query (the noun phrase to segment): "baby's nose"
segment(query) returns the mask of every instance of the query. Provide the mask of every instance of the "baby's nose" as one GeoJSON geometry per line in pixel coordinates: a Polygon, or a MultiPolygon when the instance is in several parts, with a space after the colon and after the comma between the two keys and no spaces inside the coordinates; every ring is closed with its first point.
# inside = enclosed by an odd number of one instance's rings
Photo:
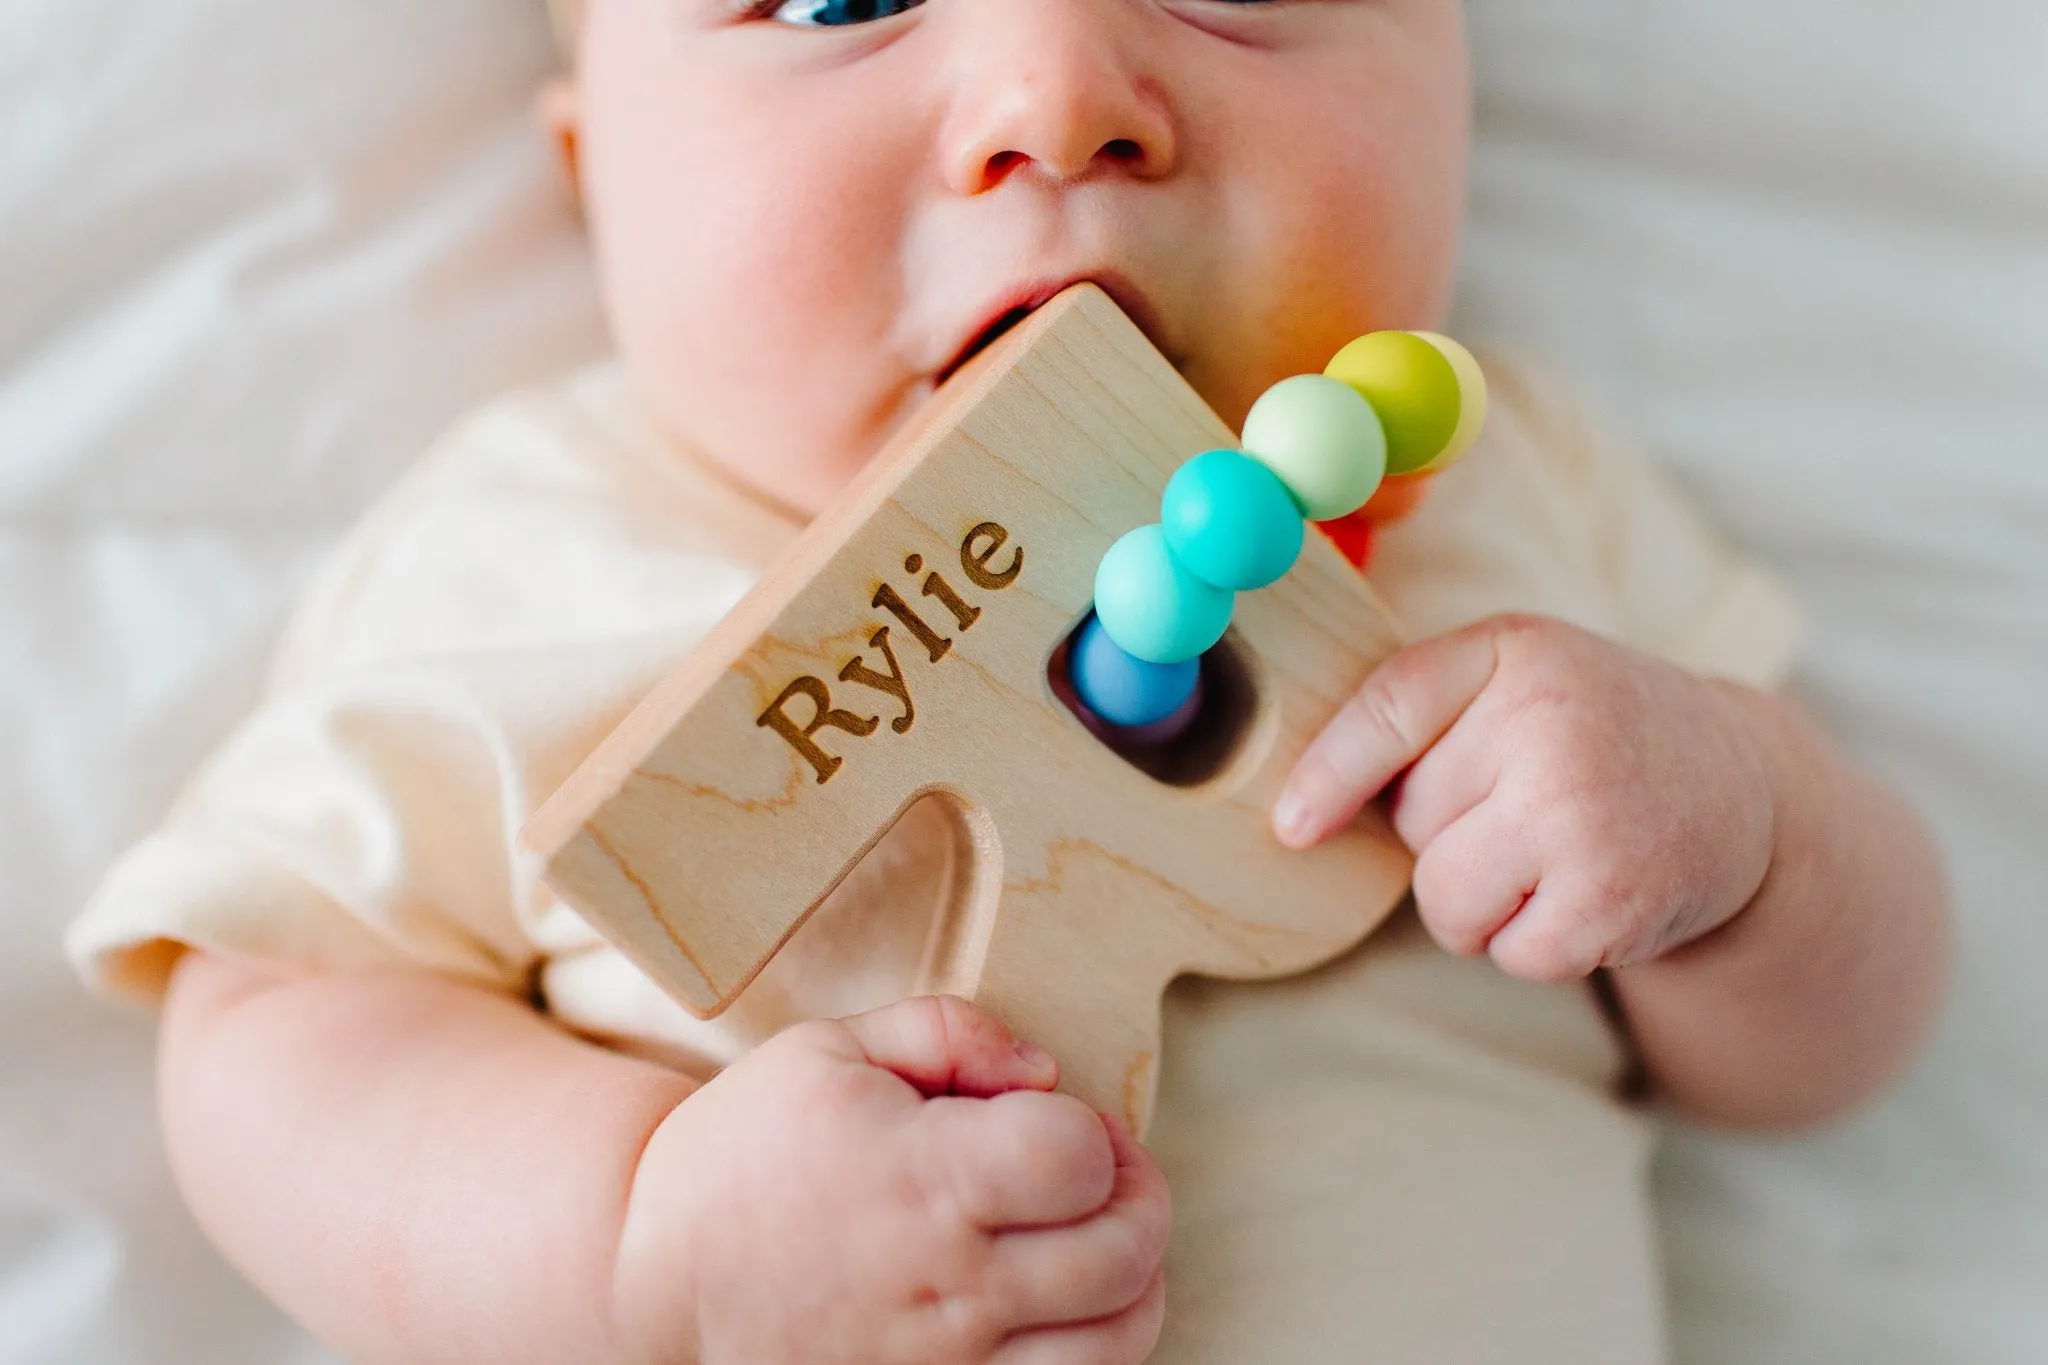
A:
{"type": "Polygon", "coordinates": [[[1151,179],[1165,176],[1175,164],[1175,127],[1163,86],[1141,56],[1131,6],[1102,0],[977,0],[952,7],[960,44],[943,150],[949,186],[966,195],[992,189],[1013,173],[1030,169],[1062,182],[1083,179],[1107,170],[1151,179]]]}

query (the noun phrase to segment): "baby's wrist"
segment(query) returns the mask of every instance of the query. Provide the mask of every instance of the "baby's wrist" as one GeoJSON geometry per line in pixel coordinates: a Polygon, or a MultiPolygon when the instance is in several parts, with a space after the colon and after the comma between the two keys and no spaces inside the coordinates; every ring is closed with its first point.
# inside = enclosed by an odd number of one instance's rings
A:
{"type": "Polygon", "coordinates": [[[1796,715],[1780,696],[1744,684],[1721,679],[1710,679],[1707,684],[1727,706],[1751,781],[1746,800],[1765,815],[1758,825],[1763,841],[1764,876],[1749,898],[1761,891],[1761,881],[1767,881],[1781,841],[1783,819],[1789,802],[1797,800],[1793,786],[1797,753],[1803,746],[1796,715]]]}
{"type": "Polygon", "coordinates": [[[1730,877],[1719,911],[1703,930],[1669,944],[1658,956],[1717,937],[1725,937],[1763,899],[1779,864],[1786,811],[1798,798],[1794,787],[1800,738],[1796,730],[1796,718],[1780,697],[1737,682],[1709,677],[1703,681],[1726,721],[1725,732],[1735,779],[1726,798],[1748,817],[1737,821],[1747,837],[1724,850],[1721,862],[1730,877]]]}

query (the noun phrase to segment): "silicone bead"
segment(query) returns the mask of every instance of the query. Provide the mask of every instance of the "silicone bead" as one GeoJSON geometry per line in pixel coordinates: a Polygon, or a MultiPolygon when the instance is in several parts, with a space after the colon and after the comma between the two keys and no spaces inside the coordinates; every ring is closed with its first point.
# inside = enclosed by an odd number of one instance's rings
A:
{"type": "Polygon", "coordinates": [[[1446,354],[1430,341],[1414,333],[1385,331],[1359,337],[1337,352],[1325,369],[1325,375],[1345,382],[1367,399],[1383,423],[1387,449],[1387,472],[1404,475],[1426,467],[1449,448],[1459,428],[1461,398],[1459,376],[1446,354]]]}
{"type": "Polygon", "coordinates": [[[1149,663],[1130,654],[1117,645],[1096,617],[1090,617],[1076,634],[1068,655],[1068,675],[1079,701],[1101,719],[1119,727],[1152,726],[1180,711],[1194,694],[1201,670],[1198,658],[1170,664],[1149,663]]]}
{"type": "Polygon", "coordinates": [[[1165,718],[1144,726],[1131,727],[1117,732],[1114,738],[1120,743],[1130,745],[1156,745],[1168,743],[1186,733],[1201,713],[1205,690],[1198,672],[1197,683],[1184,703],[1165,718]]]}
{"type": "Polygon", "coordinates": [[[1318,528],[1353,567],[1363,573],[1369,570],[1375,543],[1375,526],[1362,509],[1344,517],[1316,523],[1318,528]]]}
{"type": "Polygon", "coordinates": [[[1243,438],[1245,452],[1274,471],[1286,486],[1305,517],[1319,521],[1344,516],[1366,502],[1385,473],[1386,445],[1382,426],[1371,405],[1349,384],[1317,374],[1288,377],[1266,391],[1253,405],[1245,420],[1243,438]]]}
{"type": "Polygon", "coordinates": [[[1283,576],[1298,558],[1304,537],[1304,521],[1290,491],[1268,467],[1238,451],[1218,449],[1197,455],[1179,467],[1163,491],[1161,520],[1165,539],[1178,563],[1204,581],[1222,589],[1245,591],[1265,587],[1283,576]]]}
{"type": "Polygon", "coordinates": [[[1460,390],[1460,410],[1457,426],[1444,451],[1422,468],[1429,471],[1440,470],[1462,456],[1477,439],[1483,427],[1488,408],[1488,392],[1483,369],[1465,347],[1451,338],[1430,332],[1418,332],[1413,334],[1428,342],[1443,354],[1457,376],[1460,390]]]}
{"type": "Polygon", "coordinates": [[[1175,561],[1158,523],[1131,530],[1110,547],[1098,567],[1095,583],[1095,610],[1104,629],[1120,648],[1146,662],[1166,664],[1194,659],[1218,641],[1229,623],[1235,594],[1202,581],[1175,561]]]}
{"type": "Polygon", "coordinates": [[[1389,475],[1375,494],[1357,514],[1382,528],[1395,524],[1413,514],[1429,496],[1435,477],[1435,469],[1430,469],[1407,475],[1389,475]]]}

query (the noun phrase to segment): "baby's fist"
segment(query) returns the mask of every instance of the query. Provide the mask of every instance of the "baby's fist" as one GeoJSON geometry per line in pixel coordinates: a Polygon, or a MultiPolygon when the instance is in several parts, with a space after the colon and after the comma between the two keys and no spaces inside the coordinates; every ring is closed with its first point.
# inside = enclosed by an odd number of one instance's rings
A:
{"type": "Polygon", "coordinates": [[[958,998],[922,997],[844,1020],[800,1024],[762,1045],[684,1102],[652,1137],[635,1183],[617,1277],[621,1318],[652,1359],[795,1365],[980,1365],[1136,1365],[1151,1351],[1164,1310],[1161,1266],[1171,1217],[1165,1182],[1150,1157],[1120,1128],[1066,1095],[1051,1093],[1058,1069],[1044,1051],[1016,1040],[995,1017],[958,998]]]}
{"type": "Polygon", "coordinates": [[[1756,729],[1735,690],[1552,619],[1505,615],[1404,649],[1382,664],[1303,755],[1275,808],[1275,828],[1282,840],[1300,848],[1324,838],[1396,779],[1389,810],[1395,830],[1417,857],[1413,884],[1418,910],[1434,937],[1454,953],[1489,953],[1505,971],[1533,981],[1562,981],[1647,959],[1712,931],[1753,899],[1770,864],[1774,840],[1771,789],[1756,729]]]}

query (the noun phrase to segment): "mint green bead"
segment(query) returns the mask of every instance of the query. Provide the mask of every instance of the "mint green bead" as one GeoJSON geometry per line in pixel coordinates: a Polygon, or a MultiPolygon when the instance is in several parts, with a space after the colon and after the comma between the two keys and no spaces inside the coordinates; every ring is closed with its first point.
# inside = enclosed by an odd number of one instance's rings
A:
{"type": "Polygon", "coordinates": [[[1345,516],[1364,504],[1377,489],[1386,472],[1388,441],[1373,406],[1349,384],[1321,375],[1297,375],[1272,386],[1254,404],[1244,421],[1243,442],[1244,451],[1271,469],[1289,489],[1306,518],[1320,522],[1345,516]]]}
{"type": "Polygon", "coordinates": [[[1285,575],[1299,555],[1304,539],[1304,521],[1290,491],[1271,469],[1239,451],[1218,449],[1204,452],[1185,462],[1169,480],[1162,497],[1161,525],[1177,562],[1207,583],[1235,591],[1262,589],[1285,575]]]}
{"type": "Polygon", "coordinates": [[[1159,524],[1139,527],[1117,540],[1103,556],[1095,579],[1095,609],[1100,625],[1118,647],[1136,658],[1155,664],[1177,663],[1200,656],[1220,639],[1230,622],[1235,594],[1206,583],[1177,562],[1159,524]]]}

